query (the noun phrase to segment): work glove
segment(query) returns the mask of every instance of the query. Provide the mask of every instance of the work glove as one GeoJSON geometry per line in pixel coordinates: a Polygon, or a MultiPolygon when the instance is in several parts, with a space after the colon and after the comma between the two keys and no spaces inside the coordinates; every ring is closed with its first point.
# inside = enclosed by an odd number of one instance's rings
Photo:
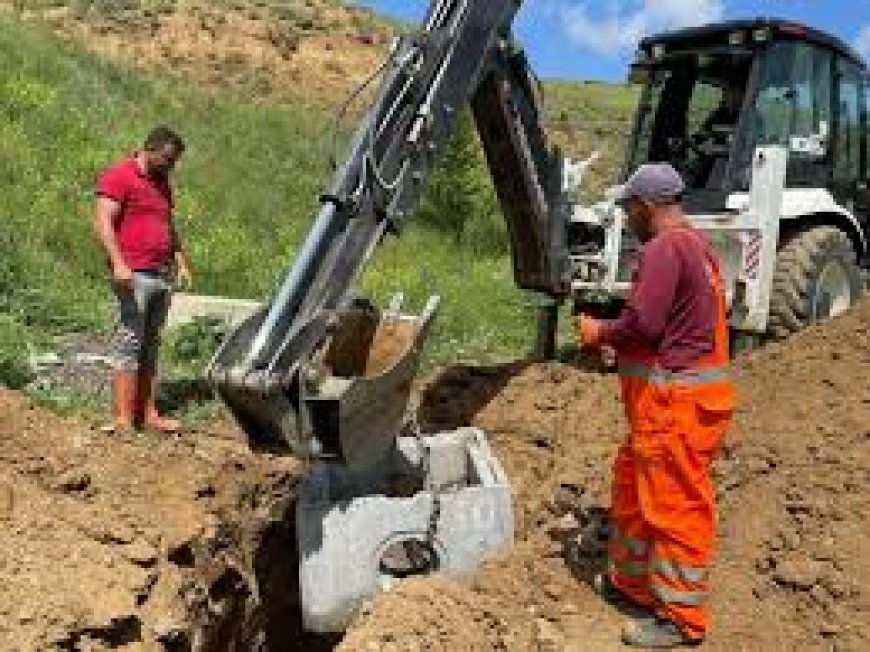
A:
{"type": "Polygon", "coordinates": [[[599,348],[603,343],[604,327],[602,321],[593,318],[587,315],[581,314],[574,318],[577,337],[581,346],[586,347],[599,348]]]}
{"type": "Polygon", "coordinates": [[[618,355],[616,349],[606,344],[600,347],[600,357],[606,369],[615,369],[618,365],[618,355]]]}

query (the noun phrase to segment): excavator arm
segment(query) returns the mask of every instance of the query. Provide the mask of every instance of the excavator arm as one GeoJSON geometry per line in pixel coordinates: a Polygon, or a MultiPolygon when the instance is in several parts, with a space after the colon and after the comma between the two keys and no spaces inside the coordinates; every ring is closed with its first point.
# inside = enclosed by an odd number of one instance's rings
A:
{"type": "MultiPolygon", "coordinates": [[[[372,386],[363,391],[342,382],[355,375],[353,370],[323,372],[325,342],[333,342],[350,314],[359,314],[350,292],[363,267],[385,235],[397,231],[415,207],[438,158],[453,132],[460,109],[471,105],[505,217],[508,221],[516,283],[522,288],[558,296],[566,286],[564,234],[567,208],[561,197],[561,159],[546,147],[525,56],[511,45],[511,25],[522,0],[433,0],[421,31],[397,40],[384,65],[382,83],[326,195],[312,230],[267,308],[241,325],[222,345],[208,370],[209,379],[247,433],[255,441],[280,441],[305,456],[367,459],[377,453],[360,443],[374,434],[343,435],[342,422],[360,423],[361,418],[346,419],[348,396],[359,390],[353,402],[358,410],[377,411],[376,404],[392,401],[388,393],[372,386]]],[[[381,385],[406,390],[410,380],[398,370],[399,379],[381,385]]],[[[374,424],[383,431],[397,427],[394,419],[374,424]]],[[[418,340],[425,331],[429,316],[418,325],[418,340]]]]}
{"type": "Polygon", "coordinates": [[[521,289],[532,290],[556,297],[565,296],[570,279],[566,233],[572,207],[563,193],[563,161],[559,151],[548,147],[527,60],[524,53],[505,44],[494,56],[487,73],[471,97],[471,105],[492,178],[509,231],[515,282],[521,289]]]}

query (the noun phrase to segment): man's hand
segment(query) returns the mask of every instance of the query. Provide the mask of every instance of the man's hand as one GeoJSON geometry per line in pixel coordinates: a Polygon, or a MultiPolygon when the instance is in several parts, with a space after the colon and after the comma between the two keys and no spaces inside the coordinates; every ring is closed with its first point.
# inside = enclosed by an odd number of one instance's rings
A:
{"type": "Polygon", "coordinates": [[[581,314],[575,317],[575,324],[577,336],[582,347],[600,347],[603,343],[603,337],[604,331],[602,322],[586,315],[581,314]]]}
{"type": "Polygon", "coordinates": [[[179,288],[186,291],[190,290],[193,286],[193,276],[188,264],[187,264],[186,260],[179,260],[176,273],[176,282],[179,288]]]}
{"type": "Polygon", "coordinates": [[[113,278],[116,285],[120,288],[126,290],[133,290],[133,272],[129,266],[122,261],[117,261],[112,265],[113,273],[113,278]]]}
{"type": "Polygon", "coordinates": [[[606,344],[601,346],[600,353],[602,361],[605,367],[609,369],[613,369],[617,367],[618,363],[618,355],[616,350],[612,347],[606,344]]]}
{"type": "Polygon", "coordinates": [[[187,291],[191,289],[193,285],[193,277],[187,256],[184,250],[178,233],[173,222],[171,226],[171,235],[174,252],[175,273],[174,281],[179,289],[187,291]]]}

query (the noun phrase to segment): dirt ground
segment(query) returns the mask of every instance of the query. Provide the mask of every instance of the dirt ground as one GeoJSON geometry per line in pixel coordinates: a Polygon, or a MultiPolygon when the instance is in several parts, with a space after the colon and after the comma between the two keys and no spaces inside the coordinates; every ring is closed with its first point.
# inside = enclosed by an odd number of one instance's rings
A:
{"type": "Polygon", "coordinates": [[[297,613],[291,499],[299,468],[295,461],[252,452],[232,431],[191,432],[173,440],[147,434],[123,436],[107,435],[90,422],[54,417],[16,393],[0,390],[0,649],[5,651],[66,650],[259,650],[267,639],[299,640],[297,621],[285,614],[297,613]]]}
{"type": "MultiPolygon", "coordinates": [[[[293,460],[251,451],[231,426],[219,424],[170,439],[145,434],[119,437],[100,432],[95,423],[52,416],[17,393],[0,392],[0,650],[330,650],[616,650],[622,615],[601,603],[588,586],[592,574],[601,567],[610,462],[624,430],[614,377],[571,364],[515,364],[495,367],[444,369],[421,387],[420,421],[428,430],[474,424],[488,431],[515,489],[517,545],[470,578],[413,578],[377,598],[341,641],[301,636],[296,615],[296,553],[293,540],[292,495],[301,467],[293,460]]],[[[870,301],[846,317],[745,357],[738,363],[742,406],[717,470],[721,511],[718,563],[713,574],[715,628],[705,650],[870,650],[870,341],[870,301]]]]}

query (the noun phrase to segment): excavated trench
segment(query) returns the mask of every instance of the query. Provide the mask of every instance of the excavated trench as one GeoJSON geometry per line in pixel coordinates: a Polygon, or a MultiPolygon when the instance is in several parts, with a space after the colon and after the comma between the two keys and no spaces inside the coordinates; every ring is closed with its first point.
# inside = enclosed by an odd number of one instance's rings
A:
{"type": "MultiPolygon", "coordinates": [[[[227,607],[202,628],[202,652],[230,652],[236,650],[303,650],[310,652],[333,649],[341,639],[340,635],[317,635],[304,630],[301,619],[299,575],[299,552],[296,535],[295,492],[289,491],[276,497],[269,507],[270,518],[267,522],[249,524],[247,532],[240,533],[242,539],[248,538],[250,542],[239,541],[237,545],[251,550],[248,582],[241,576],[221,578],[212,589],[224,594],[227,607]]],[[[381,320],[376,313],[351,313],[324,348],[321,359],[331,375],[344,378],[358,378],[371,383],[371,394],[365,409],[370,413],[373,406],[390,401],[389,411],[405,412],[421,345],[428,329],[428,323],[411,318],[381,320]]],[[[336,428],[365,428],[356,417],[336,419],[336,428]]],[[[405,573],[406,558],[395,560],[398,565],[397,576],[405,573]]],[[[391,488],[403,495],[412,488],[404,486],[391,488]]],[[[376,426],[384,427],[383,420],[373,419],[376,426]]]]}
{"type": "MultiPolygon", "coordinates": [[[[302,473],[289,477],[279,475],[279,482],[272,487],[262,487],[259,495],[247,497],[253,510],[247,514],[244,499],[237,508],[224,511],[225,548],[212,550],[201,559],[189,559],[204,583],[200,588],[198,600],[186,600],[191,633],[180,638],[173,649],[189,649],[196,652],[275,651],[303,650],[310,652],[334,649],[341,636],[324,636],[306,632],[302,626],[295,513],[296,487],[302,473]],[[225,562],[232,558],[244,560],[241,569],[225,562]]],[[[371,413],[372,405],[391,400],[390,410],[401,416],[405,409],[416,364],[417,341],[421,334],[420,324],[412,320],[381,321],[375,312],[353,313],[325,345],[322,354],[323,367],[331,375],[344,378],[358,378],[371,383],[373,395],[363,408],[371,413]]],[[[337,417],[325,420],[336,429],[365,426],[339,407],[337,417]]],[[[375,418],[373,423],[382,427],[383,421],[375,418]]],[[[210,551],[207,543],[201,550],[210,551]]]]}
{"type": "MultiPolygon", "coordinates": [[[[174,440],[151,433],[107,434],[90,420],[61,418],[35,405],[26,395],[0,389],[0,519],[8,521],[0,530],[0,650],[168,650],[172,652],[307,651],[332,650],[341,638],[313,635],[302,630],[295,511],[296,487],[304,472],[303,463],[283,451],[256,449],[228,419],[220,419],[198,432],[187,432],[174,440]],[[11,507],[4,509],[6,490],[11,507]]],[[[372,425],[361,420],[383,401],[405,401],[400,405],[383,405],[375,421],[383,425],[386,411],[401,418],[411,391],[419,323],[401,320],[351,329],[353,337],[333,337],[324,360],[334,375],[360,377],[364,389],[373,384],[376,396],[338,424],[353,433],[372,425]]]]}
{"type": "Polygon", "coordinates": [[[254,531],[245,534],[249,541],[240,545],[251,550],[249,576],[228,568],[214,580],[208,590],[209,599],[222,605],[218,610],[194,609],[189,617],[194,624],[204,615],[204,622],[195,625],[188,648],[197,652],[237,652],[241,650],[256,652],[279,651],[296,651],[316,652],[332,650],[340,640],[340,636],[324,636],[306,632],[302,626],[299,599],[298,566],[298,552],[295,533],[295,499],[291,496],[279,500],[272,506],[274,517],[254,531]]]}
{"type": "MultiPolygon", "coordinates": [[[[198,546],[205,556],[188,555],[195,574],[204,581],[194,599],[186,599],[191,632],[175,641],[162,641],[167,648],[197,652],[274,651],[304,650],[310,652],[333,649],[342,637],[318,635],[304,631],[301,619],[299,564],[295,514],[296,486],[302,471],[292,476],[279,475],[273,486],[261,486],[259,495],[247,497],[254,509],[246,514],[244,501],[222,513],[225,540],[216,546],[213,542],[198,546]],[[244,560],[239,568],[227,561],[233,558],[244,560]]],[[[394,316],[386,318],[370,308],[350,312],[327,341],[318,357],[326,375],[356,381],[359,388],[346,403],[342,400],[328,403],[330,413],[317,428],[335,429],[325,436],[337,439],[340,431],[343,443],[383,436],[381,431],[398,432],[407,409],[418,356],[429,320],[394,316]]]]}

